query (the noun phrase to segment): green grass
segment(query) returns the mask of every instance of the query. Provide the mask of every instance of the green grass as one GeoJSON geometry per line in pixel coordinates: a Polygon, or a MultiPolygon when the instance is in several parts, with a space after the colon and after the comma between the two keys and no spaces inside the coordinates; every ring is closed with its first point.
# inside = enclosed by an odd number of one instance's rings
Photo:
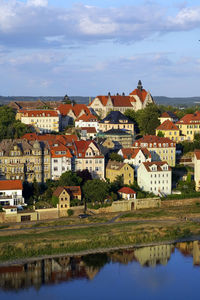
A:
{"type": "Polygon", "coordinates": [[[134,218],[149,219],[157,217],[168,216],[172,215],[169,212],[169,211],[163,209],[161,210],[149,211],[145,212],[141,211],[142,212],[133,212],[127,213],[125,214],[120,217],[121,219],[128,218],[134,218]]]}

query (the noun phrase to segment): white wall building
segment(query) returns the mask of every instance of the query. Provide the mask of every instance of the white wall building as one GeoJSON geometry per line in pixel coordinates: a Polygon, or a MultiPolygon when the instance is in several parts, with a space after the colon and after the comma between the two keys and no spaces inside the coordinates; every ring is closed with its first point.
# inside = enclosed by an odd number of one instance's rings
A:
{"type": "Polygon", "coordinates": [[[147,192],[151,192],[155,194],[155,195],[159,195],[161,196],[167,194],[171,194],[172,184],[172,172],[167,162],[144,162],[139,166],[137,174],[137,182],[141,189],[147,192]]]}
{"type": "Polygon", "coordinates": [[[62,174],[63,173],[72,169],[72,153],[71,155],[69,148],[64,145],[60,143],[55,143],[50,147],[51,155],[51,176],[53,180],[59,179],[62,174]]]}
{"type": "Polygon", "coordinates": [[[200,191],[200,150],[195,150],[194,153],[194,173],[195,187],[196,191],[200,191]]]}
{"type": "Polygon", "coordinates": [[[0,205],[3,206],[12,206],[23,205],[24,203],[24,199],[22,195],[23,188],[22,181],[20,180],[1,180],[0,183],[0,205]]]}
{"type": "Polygon", "coordinates": [[[96,116],[91,114],[87,115],[85,114],[81,116],[75,121],[75,127],[80,127],[78,128],[85,127],[95,127],[95,128],[98,133],[99,128],[99,124],[98,120],[96,116]]]}

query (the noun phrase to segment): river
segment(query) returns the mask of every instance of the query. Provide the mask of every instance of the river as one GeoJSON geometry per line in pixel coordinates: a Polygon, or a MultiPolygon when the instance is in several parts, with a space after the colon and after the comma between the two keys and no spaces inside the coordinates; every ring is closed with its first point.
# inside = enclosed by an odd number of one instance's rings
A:
{"type": "Polygon", "coordinates": [[[98,254],[92,254],[84,256],[66,256],[54,258],[41,259],[15,264],[4,264],[0,266],[0,300],[9,299],[29,300],[36,299],[49,300],[70,299],[102,300],[144,299],[152,300],[159,299],[198,299],[200,276],[200,241],[193,242],[161,245],[123,250],[98,254]]]}

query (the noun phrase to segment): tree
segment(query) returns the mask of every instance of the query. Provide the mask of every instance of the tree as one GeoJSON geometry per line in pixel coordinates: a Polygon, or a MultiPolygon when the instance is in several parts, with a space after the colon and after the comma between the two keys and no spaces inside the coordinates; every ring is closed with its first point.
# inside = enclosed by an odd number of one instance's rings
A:
{"type": "Polygon", "coordinates": [[[75,173],[71,171],[66,171],[68,172],[63,173],[60,178],[59,181],[59,186],[80,186],[81,182],[82,182],[82,178],[80,177],[75,173]]]}
{"type": "Polygon", "coordinates": [[[109,154],[109,158],[113,161],[123,162],[123,157],[120,155],[114,152],[113,152],[109,154]]]}
{"type": "Polygon", "coordinates": [[[157,136],[160,137],[164,137],[165,136],[163,132],[159,130],[157,136]]]}
{"type": "Polygon", "coordinates": [[[109,191],[107,182],[104,181],[99,179],[95,179],[91,180],[88,180],[83,186],[83,191],[86,202],[94,202],[103,203],[105,199],[108,194],[108,190],[109,191]]]}
{"type": "Polygon", "coordinates": [[[158,108],[155,104],[151,103],[147,105],[146,108],[141,110],[137,111],[137,120],[141,134],[155,134],[155,129],[159,126],[160,122],[158,118],[159,118],[160,112],[158,108]]]}
{"type": "Polygon", "coordinates": [[[82,180],[81,184],[83,185],[86,181],[91,180],[92,180],[92,177],[90,172],[86,169],[85,169],[81,171],[78,171],[76,172],[78,177],[80,177],[82,180]]]}

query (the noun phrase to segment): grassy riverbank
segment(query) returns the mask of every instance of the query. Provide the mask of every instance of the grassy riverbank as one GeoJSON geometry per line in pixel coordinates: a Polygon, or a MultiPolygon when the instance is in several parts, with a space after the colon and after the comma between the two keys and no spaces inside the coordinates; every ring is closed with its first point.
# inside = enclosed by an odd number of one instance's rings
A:
{"type": "Polygon", "coordinates": [[[170,222],[160,221],[159,223],[155,222],[147,223],[143,224],[138,222],[133,223],[115,224],[106,225],[94,227],[62,229],[57,229],[51,230],[36,228],[27,232],[20,233],[12,235],[8,233],[1,234],[0,239],[0,261],[4,261],[25,258],[47,255],[70,253],[77,253],[81,251],[92,250],[100,248],[120,247],[120,246],[144,244],[147,243],[174,240],[200,234],[200,228],[198,224],[191,222],[172,221],[170,222]]]}

